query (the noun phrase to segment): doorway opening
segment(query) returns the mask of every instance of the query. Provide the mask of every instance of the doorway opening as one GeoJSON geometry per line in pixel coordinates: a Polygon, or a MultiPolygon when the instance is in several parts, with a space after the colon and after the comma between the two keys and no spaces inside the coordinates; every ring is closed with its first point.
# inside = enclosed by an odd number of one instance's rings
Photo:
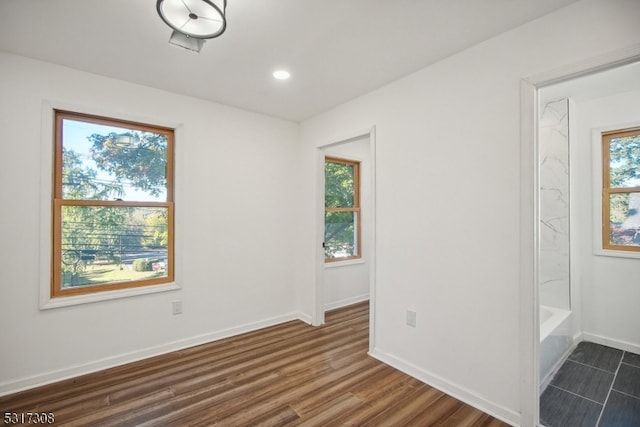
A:
{"type": "Polygon", "coordinates": [[[373,349],[375,322],[375,215],[375,127],[364,131],[356,132],[348,137],[337,139],[317,148],[317,217],[317,242],[315,302],[313,324],[317,326],[324,323],[324,315],[326,311],[369,300],[370,306],[370,334],[369,347],[373,349]],[[327,260],[326,255],[327,237],[334,245],[336,239],[332,232],[332,212],[327,213],[326,205],[325,168],[327,159],[341,159],[345,164],[357,164],[359,171],[359,214],[346,213],[360,223],[342,224],[343,228],[359,230],[358,234],[353,234],[354,244],[357,248],[358,256],[345,256],[327,260]]]}
{"type": "MultiPolygon", "coordinates": [[[[541,271],[541,232],[540,199],[539,195],[541,182],[540,171],[540,129],[539,100],[541,95],[540,90],[561,82],[567,82],[640,61],[640,45],[633,48],[615,52],[554,71],[525,79],[521,83],[521,247],[520,307],[521,311],[521,360],[522,374],[521,403],[522,425],[538,425],[540,421],[540,368],[541,348],[540,337],[541,271]]],[[[571,298],[576,296],[569,294],[571,298]]]]}

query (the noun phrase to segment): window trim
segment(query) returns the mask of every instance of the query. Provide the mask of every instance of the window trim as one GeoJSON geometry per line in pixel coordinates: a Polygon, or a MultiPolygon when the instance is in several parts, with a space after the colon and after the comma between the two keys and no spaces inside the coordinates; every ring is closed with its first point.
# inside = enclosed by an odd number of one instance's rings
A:
{"type": "MultiPolygon", "coordinates": [[[[48,302],[75,297],[86,297],[98,294],[110,293],[115,298],[133,295],[127,291],[145,288],[144,292],[134,292],[139,294],[179,288],[175,284],[175,240],[174,197],[175,181],[174,176],[175,160],[175,128],[112,117],[77,112],[65,109],[52,108],[53,116],[53,174],[51,193],[51,238],[49,243],[51,260],[49,281],[50,285],[48,302]],[[61,214],[63,206],[163,207],[168,209],[168,227],[169,235],[167,247],[167,276],[149,279],[64,289],[60,286],[61,270],[61,214]],[[144,202],[113,200],[79,200],[62,198],[62,121],[65,119],[75,120],[112,126],[119,126],[137,130],[164,134],[167,138],[167,169],[166,173],[167,187],[167,202],[144,202]],[[146,288],[152,288],[149,292],[146,288]]],[[[87,302],[92,302],[95,298],[88,298],[87,302]]]]}
{"type": "MultiPolygon", "coordinates": [[[[334,156],[326,155],[323,166],[328,162],[345,164],[354,166],[354,207],[350,208],[330,208],[324,207],[324,218],[326,218],[326,213],[331,212],[352,212],[356,213],[356,220],[357,224],[356,229],[356,242],[357,253],[348,257],[330,258],[324,258],[325,263],[330,264],[341,262],[357,260],[362,259],[361,204],[360,170],[361,162],[356,160],[352,160],[334,156]]],[[[326,190],[326,183],[325,185],[325,192],[326,190]]]]}
{"type": "Polygon", "coordinates": [[[600,133],[601,183],[601,195],[600,199],[601,205],[600,230],[600,249],[611,254],[629,254],[625,256],[640,256],[640,246],[631,246],[610,244],[610,196],[613,194],[623,194],[640,193],[640,187],[611,187],[610,182],[610,141],[614,138],[640,134],[640,127],[635,127],[629,128],[625,128],[603,131],[600,133]]]}

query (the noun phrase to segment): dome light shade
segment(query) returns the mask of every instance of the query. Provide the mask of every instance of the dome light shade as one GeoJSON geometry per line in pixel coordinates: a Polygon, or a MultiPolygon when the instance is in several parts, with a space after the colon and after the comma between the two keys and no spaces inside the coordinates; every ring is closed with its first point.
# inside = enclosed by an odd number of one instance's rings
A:
{"type": "Polygon", "coordinates": [[[220,36],[226,30],[226,0],[157,0],[156,8],[158,13],[164,22],[176,32],[191,38],[202,39],[208,39],[220,36]]]}

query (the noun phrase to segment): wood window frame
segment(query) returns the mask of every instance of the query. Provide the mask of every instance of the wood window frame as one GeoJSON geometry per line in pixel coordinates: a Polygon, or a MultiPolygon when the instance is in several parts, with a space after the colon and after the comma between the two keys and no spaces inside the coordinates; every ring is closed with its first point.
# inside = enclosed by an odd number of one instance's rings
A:
{"type": "Polygon", "coordinates": [[[175,238],[174,203],[174,149],[175,129],[120,119],[63,110],[54,109],[54,143],[52,209],[52,231],[51,298],[84,295],[120,290],[167,284],[175,281],[175,269],[174,242],[175,238]],[[64,206],[129,207],[159,207],[167,209],[167,232],[168,230],[166,276],[148,279],[85,286],[64,289],[61,285],[62,271],[62,210],[64,206]],[[130,129],[138,131],[149,132],[165,135],[167,139],[166,178],[166,202],[145,201],[64,199],[62,194],[63,144],[63,121],[66,119],[130,129]]]}
{"type": "Polygon", "coordinates": [[[614,194],[625,194],[640,193],[640,187],[611,187],[610,178],[610,144],[612,139],[630,136],[640,135],[640,128],[632,128],[630,129],[615,130],[602,133],[602,209],[602,249],[607,250],[624,251],[629,252],[640,253],[640,246],[622,245],[612,244],[610,237],[611,230],[610,211],[610,197],[614,194]]]}
{"type": "Polygon", "coordinates": [[[352,260],[361,259],[362,257],[361,240],[361,213],[360,180],[360,162],[343,158],[331,156],[325,156],[325,164],[328,162],[350,165],[354,167],[354,207],[345,207],[327,208],[325,205],[325,217],[327,212],[354,212],[356,215],[356,237],[355,242],[357,249],[356,254],[347,257],[331,258],[325,258],[325,263],[332,263],[352,260]]]}

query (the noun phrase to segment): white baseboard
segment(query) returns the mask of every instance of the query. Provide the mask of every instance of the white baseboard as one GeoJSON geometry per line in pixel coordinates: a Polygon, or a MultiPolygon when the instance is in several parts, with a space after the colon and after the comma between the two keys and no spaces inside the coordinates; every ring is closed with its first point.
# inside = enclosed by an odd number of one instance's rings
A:
{"type": "Polygon", "coordinates": [[[337,301],[324,304],[325,311],[333,310],[339,308],[354,304],[368,300],[369,300],[369,293],[360,295],[348,298],[337,301]]]}
{"type": "Polygon", "coordinates": [[[640,344],[620,340],[586,332],[582,331],[582,341],[588,341],[607,346],[637,354],[640,354],[640,344]]]}
{"type": "Polygon", "coordinates": [[[309,324],[307,325],[312,325],[313,321],[312,316],[307,314],[307,313],[306,313],[301,312],[297,313],[297,319],[303,321],[303,322],[309,324]]]}
{"type": "Polygon", "coordinates": [[[510,409],[500,406],[465,388],[455,384],[445,379],[418,367],[412,364],[378,349],[374,349],[369,355],[374,358],[399,370],[443,392],[488,414],[511,425],[516,426],[520,425],[520,414],[510,409]]]}
{"type": "Polygon", "coordinates": [[[272,326],[293,320],[300,320],[306,323],[311,323],[304,313],[290,313],[285,315],[270,318],[218,331],[191,337],[159,345],[90,362],[19,379],[14,379],[0,383],[0,396],[6,395],[87,374],[133,362],[203,344],[272,326]]]}

